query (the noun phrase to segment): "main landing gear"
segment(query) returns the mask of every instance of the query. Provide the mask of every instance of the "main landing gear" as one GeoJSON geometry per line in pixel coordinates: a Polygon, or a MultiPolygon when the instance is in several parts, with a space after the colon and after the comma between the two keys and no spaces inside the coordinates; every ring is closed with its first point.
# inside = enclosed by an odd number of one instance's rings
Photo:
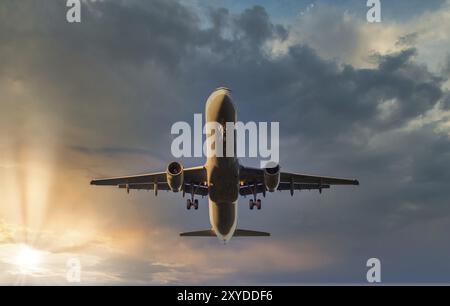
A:
{"type": "Polygon", "coordinates": [[[255,206],[258,210],[261,210],[262,206],[261,201],[260,199],[254,200],[255,199],[250,199],[249,202],[249,207],[252,211],[253,210],[255,206]]]}
{"type": "MultiPolygon", "coordinates": [[[[261,210],[262,204],[260,199],[257,199],[257,193],[256,184],[252,184],[254,185],[251,188],[253,197],[254,198],[249,200],[249,206],[250,210],[253,210],[255,206],[258,210],[261,210]]],[[[264,195],[265,197],[265,192],[264,195]]]]}
{"type": "MultiPolygon", "coordinates": [[[[186,206],[187,210],[190,210],[193,206],[195,210],[198,210],[199,204],[199,203],[198,199],[194,199],[197,189],[192,183],[190,186],[191,187],[190,191],[191,195],[191,199],[187,199],[186,206]]],[[[184,186],[183,191],[183,196],[184,198],[184,193],[185,191],[184,186]]]]}

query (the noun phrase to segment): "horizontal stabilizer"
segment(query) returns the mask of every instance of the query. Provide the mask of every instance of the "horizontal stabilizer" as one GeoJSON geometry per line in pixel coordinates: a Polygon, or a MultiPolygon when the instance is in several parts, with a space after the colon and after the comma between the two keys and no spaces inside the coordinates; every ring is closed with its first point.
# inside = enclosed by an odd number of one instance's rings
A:
{"type": "Polygon", "coordinates": [[[270,233],[257,231],[247,230],[240,229],[236,229],[234,235],[232,236],[237,237],[249,237],[266,236],[270,236],[270,233]]]}
{"type": "Polygon", "coordinates": [[[216,236],[215,232],[211,229],[207,230],[205,230],[189,232],[180,233],[180,236],[189,237],[216,237],[216,236]]]}
{"type": "MultiPolygon", "coordinates": [[[[233,236],[236,237],[251,237],[266,236],[270,236],[270,233],[264,232],[255,231],[239,229],[236,229],[233,236]]],[[[180,236],[185,237],[216,237],[216,236],[215,232],[211,229],[207,230],[205,230],[189,232],[180,233],[180,236]]]]}

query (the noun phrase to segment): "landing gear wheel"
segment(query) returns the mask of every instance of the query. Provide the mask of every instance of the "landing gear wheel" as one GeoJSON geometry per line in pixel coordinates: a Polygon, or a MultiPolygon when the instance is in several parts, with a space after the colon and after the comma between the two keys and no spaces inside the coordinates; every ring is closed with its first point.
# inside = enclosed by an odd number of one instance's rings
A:
{"type": "Polygon", "coordinates": [[[256,205],[258,210],[261,210],[262,206],[262,203],[260,199],[258,199],[256,205]]]}
{"type": "Polygon", "coordinates": [[[192,203],[190,199],[187,199],[186,206],[187,210],[190,210],[192,205],[192,203]]]}
{"type": "Polygon", "coordinates": [[[198,210],[199,204],[198,199],[195,199],[194,202],[193,207],[194,205],[195,210],[198,210]]]}
{"type": "Polygon", "coordinates": [[[254,204],[255,206],[254,200],[250,199],[249,202],[249,206],[250,210],[253,210],[254,208],[254,204]]]}

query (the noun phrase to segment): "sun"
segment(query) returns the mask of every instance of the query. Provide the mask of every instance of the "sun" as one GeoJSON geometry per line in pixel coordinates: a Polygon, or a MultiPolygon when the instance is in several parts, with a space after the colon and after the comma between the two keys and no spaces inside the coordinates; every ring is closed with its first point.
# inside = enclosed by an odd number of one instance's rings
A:
{"type": "Polygon", "coordinates": [[[41,252],[27,245],[21,244],[19,250],[15,259],[15,263],[18,268],[20,273],[25,274],[29,274],[34,272],[38,270],[41,259],[41,252]]]}

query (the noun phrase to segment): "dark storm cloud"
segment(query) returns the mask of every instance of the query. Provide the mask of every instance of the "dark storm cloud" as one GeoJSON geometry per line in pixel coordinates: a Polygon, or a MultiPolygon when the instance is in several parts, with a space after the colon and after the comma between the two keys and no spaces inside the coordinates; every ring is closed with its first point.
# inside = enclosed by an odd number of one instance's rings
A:
{"type": "MultiPolygon", "coordinates": [[[[422,281],[420,273],[404,273],[404,265],[416,266],[432,259],[426,279],[441,281],[445,279],[438,267],[445,267],[450,249],[442,244],[449,229],[448,185],[450,178],[448,173],[450,141],[447,134],[436,131],[436,122],[417,129],[405,128],[410,121],[430,110],[450,95],[442,87],[445,78],[430,72],[426,65],[415,62],[417,50],[412,47],[413,37],[398,38],[406,48],[398,53],[374,55],[375,67],[362,69],[323,59],[310,46],[300,43],[289,46],[285,55],[272,56],[266,47],[273,40],[286,40],[288,28],[273,23],[264,7],[256,6],[235,14],[225,9],[210,9],[204,24],[196,12],[175,1],[97,1],[84,6],[82,24],[66,24],[65,7],[60,0],[41,5],[36,1],[3,1],[0,7],[0,55],[3,60],[0,70],[1,76],[20,79],[37,93],[39,104],[45,112],[55,113],[63,118],[61,128],[74,130],[65,141],[72,150],[86,156],[130,154],[129,162],[136,162],[132,155],[164,156],[165,161],[170,161],[170,125],[177,120],[191,120],[193,112],[202,112],[205,98],[214,87],[225,85],[232,88],[241,120],[281,121],[282,169],[358,177],[362,184],[358,189],[334,188],[320,197],[314,192],[291,199],[284,195],[270,195],[264,204],[267,214],[251,215],[246,211],[240,216],[243,227],[264,228],[274,232],[274,239],[299,247],[307,239],[317,241],[326,254],[335,254],[336,263],[326,269],[311,270],[306,273],[267,270],[245,271],[221,282],[238,278],[242,282],[364,281],[365,259],[378,256],[387,261],[391,272],[385,281],[422,281]],[[428,258],[421,246],[433,255],[428,258]]],[[[167,272],[167,268],[149,265],[145,260],[129,264],[122,257],[119,264],[125,268],[121,275],[132,280],[147,280],[150,273],[167,272]]],[[[143,216],[160,212],[160,222],[186,224],[185,215],[179,215],[179,206],[162,204],[160,209],[153,205],[142,206],[143,216]]],[[[111,174],[119,167],[121,172],[131,165],[122,163],[110,168],[111,174]]],[[[73,161],[80,168],[90,168],[81,161],[73,161]]],[[[104,262],[107,271],[113,263],[104,262]]]]}
{"type": "Polygon", "coordinates": [[[260,47],[267,39],[271,38],[276,34],[278,34],[284,38],[287,36],[287,31],[280,25],[273,25],[270,21],[269,16],[264,8],[260,6],[254,6],[253,8],[247,9],[242,12],[236,19],[235,23],[238,29],[242,32],[243,36],[242,39],[244,42],[248,42],[255,47],[260,47]]]}
{"type": "Polygon", "coordinates": [[[450,78],[450,53],[448,53],[446,57],[446,60],[443,66],[443,74],[449,78],[450,78]]]}
{"type": "Polygon", "coordinates": [[[399,46],[410,46],[415,45],[419,34],[417,32],[413,32],[400,37],[399,38],[396,43],[399,46]]]}

